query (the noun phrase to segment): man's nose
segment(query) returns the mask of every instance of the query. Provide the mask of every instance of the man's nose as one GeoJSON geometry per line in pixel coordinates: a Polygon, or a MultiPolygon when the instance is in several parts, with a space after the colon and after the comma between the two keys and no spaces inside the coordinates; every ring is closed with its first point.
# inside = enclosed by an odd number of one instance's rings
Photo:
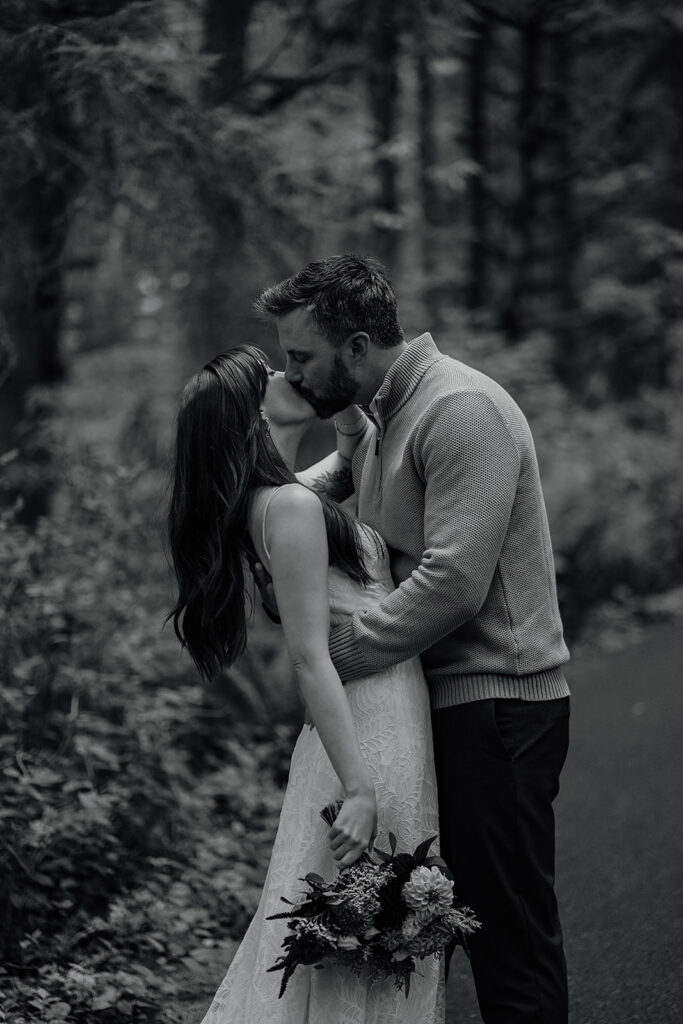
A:
{"type": "Polygon", "coordinates": [[[285,378],[291,385],[299,383],[304,379],[300,368],[293,364],[288,359],[285,370],[285,378]]]}

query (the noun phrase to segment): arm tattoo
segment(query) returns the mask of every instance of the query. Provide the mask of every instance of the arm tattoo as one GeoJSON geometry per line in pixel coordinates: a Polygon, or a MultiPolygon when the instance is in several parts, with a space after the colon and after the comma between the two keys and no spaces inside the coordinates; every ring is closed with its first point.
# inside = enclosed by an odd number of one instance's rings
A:
{"type": "Polygon", "coordinates": [[[353,493],[354,487],[351,468],[344,467],[343,469],[327,472],[315,479],[310,486],[319,494],[323,494],[329,499],[341,503],[353,493]]]}

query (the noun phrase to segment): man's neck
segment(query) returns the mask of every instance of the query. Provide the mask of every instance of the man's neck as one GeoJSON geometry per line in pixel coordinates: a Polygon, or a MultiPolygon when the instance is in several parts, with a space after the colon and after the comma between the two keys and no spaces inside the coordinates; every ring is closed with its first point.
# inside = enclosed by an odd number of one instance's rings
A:
{"type": "Polygon", "coordinates": [[[382,385],[389,371],[408,348],[408,343],[404,341],[397,345],[383,349],[377,348],[373,353],[371,371],[368,378],[367,387],[357,396],[356,401],[367,406],[373,399],[382,385]]]}

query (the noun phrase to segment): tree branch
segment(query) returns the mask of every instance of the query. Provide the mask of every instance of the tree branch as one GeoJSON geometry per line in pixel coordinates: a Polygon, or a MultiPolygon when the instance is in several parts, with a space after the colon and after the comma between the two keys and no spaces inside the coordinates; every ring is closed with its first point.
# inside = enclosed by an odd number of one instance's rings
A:
{"type": "Polygon", "coordinates": [[[259,82],[275,87],[273,92],[264,99],[251,101],[248,106],[250,111],[255,114],[261,114],[270,112],[293,98],[300,92],[309,87],[324,82],[337,73],[355,71],[359,70],[362,65],[360,60],[354,61],[345,61],[323,64],[311,70],[309,74],[302,76],[291,76],[276,74],[261,74],[258,79],[259,82]]]}

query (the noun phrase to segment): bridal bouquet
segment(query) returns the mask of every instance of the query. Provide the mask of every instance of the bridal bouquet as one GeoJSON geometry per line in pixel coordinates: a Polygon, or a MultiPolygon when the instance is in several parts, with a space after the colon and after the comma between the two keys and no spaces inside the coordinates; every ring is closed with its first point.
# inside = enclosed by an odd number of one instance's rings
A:
{"type": "MultiPolygon", "coordinates": [[[[442,955],[445,947],[453,941],[467,949],[466,936],[481,926],[472,911],[454,899],[452,882],[442,859],[428,854],[436,836],[420,844],[413,853],[396,853],[396,837],[389,833],[391,853],[375,849],[338,873],[334,881],[328,882],[312,872],[302,879],[309,887],[298,904],[282,898],[293,909],[270,917],[270,919],[288,918],[288,930],[282,945],[284,952],[269,971],[284,971],[279,996],[284,994],[288,982],[298,965],[311,965],[319,969],[333,964],[342,965],[373,983],[391,977],[399,989],[404,989],[407,998],[417,959],[442,955]]],[[[342,804],[338,802],[325,808],[320,815],[332,826],[342,804]]]]}

